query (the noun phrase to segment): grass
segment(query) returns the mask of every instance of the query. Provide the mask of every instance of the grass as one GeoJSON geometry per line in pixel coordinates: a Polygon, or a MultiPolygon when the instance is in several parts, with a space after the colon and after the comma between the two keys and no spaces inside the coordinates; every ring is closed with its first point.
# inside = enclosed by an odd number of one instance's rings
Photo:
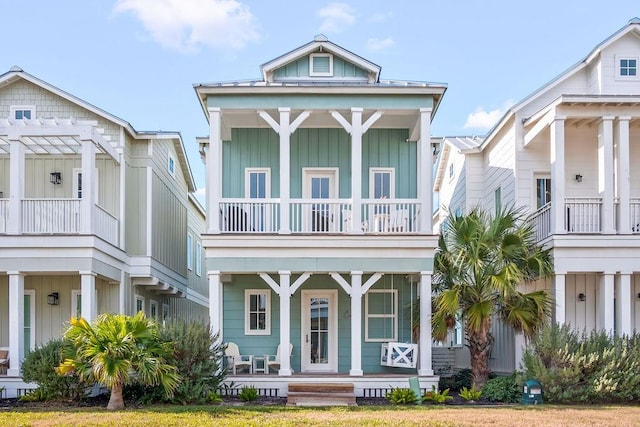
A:
{"type": "Polygon", "coordinates": [[[92,408],[49,408],[35,409],[17,408],[0,412],[0,425],[23,426],[152,426],[201,427],[210,425],[223,426],[293,426],[308,425],[341,426],[363,425],[372,426],[504,426],[523,425],[550,426],[640,426],[640,406],[564,406],[543,405],[539,406],[480,407],[447,406],[376,406],[367,406],[351,408],[309,408],[246,406],[152,406],[142,409],[131,409],[115,412],[92,408]]]}

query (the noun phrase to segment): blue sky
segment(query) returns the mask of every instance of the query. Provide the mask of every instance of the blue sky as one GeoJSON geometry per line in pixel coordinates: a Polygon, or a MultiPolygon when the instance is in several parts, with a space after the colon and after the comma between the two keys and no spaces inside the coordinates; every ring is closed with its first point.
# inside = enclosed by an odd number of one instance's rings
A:
{"type": "Polygon", "coordinates": [[[35,0],[28,2],[2,1],[0,5],[2,49],[0,56],[0,73],[14,65],[129,122],[138,130],[158,130],[181,131],[198,188],[204,186],[204,167],[197,153],[195,137],[208,135],[208,126],[192,87],[194,83],[241,80],[259,78],[259,65],[312,40],[316,34],[325,34],[331,41],[382,66],[382,79],[393,79],[444,82],[449,86],[431,127],[433,135],[483,135],[511,104],[521,99],[587,55],[592,48],[640,13],[640,2],[633,0],[556,0],[520,1],[474,0],[440,1],[426,0],[366,1],[196,0],[35,0]]]}

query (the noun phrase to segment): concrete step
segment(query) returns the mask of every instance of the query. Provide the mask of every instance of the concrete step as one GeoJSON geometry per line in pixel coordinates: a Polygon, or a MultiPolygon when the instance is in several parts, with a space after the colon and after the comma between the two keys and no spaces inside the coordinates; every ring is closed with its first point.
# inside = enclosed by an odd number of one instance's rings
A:
{"type": "Polygon", "coordinates": [[[288,386],[287,406],[356,406],[356,401],[353,384],[341,383],[293,383],[288,386]]]}

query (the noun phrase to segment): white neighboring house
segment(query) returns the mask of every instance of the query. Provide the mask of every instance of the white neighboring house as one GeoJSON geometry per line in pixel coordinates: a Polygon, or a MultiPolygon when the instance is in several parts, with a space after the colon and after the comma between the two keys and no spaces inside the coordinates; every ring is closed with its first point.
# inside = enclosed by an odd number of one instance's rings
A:
{"type": "MultiPolygon", "coordinates": [[[[556,322],[569,324],[578,330],[602,330],[622,335],[640,329],[640,194],[640,169],[631,167],[640,160],[640,19],[634,18],[626,25],[599,44],[582,60],[513,106],[479,144],[467,147],[452,139],[444,146],[459,149],[464,159],[438,165],[439,174],[434,183],[440,186],[440,206],[459,207],[465,212],[477,204],[491,211],[501,204],[524,207],[531,213],[539,241],[552,249],[555,274],[552,279],[532,286],[548,289],[555,301],[553,318],[556,322]],[[449,188],[446,168],[462,161],[465,167],[454,170],[452,182],[460,181],[453,192],[449,188]]],[[[506,356],[520,361],[521,344],[506,356]]]]}
{"type": "Polygon", "coordinates": [[[202,267],[204,258],[199,237],[205,226],[204,211],[192,194],[195,188],[180,134],[175,132],[139,132],[126,122],[15,67],[0,76],[0,346],[9,348],[9,365],[0,369],[0,387],[6,387],[5,395],[11,397],[29,387],[20,380],[20,363],[29,350],[60,337],[71,316],[81,316],[91,321],[104,311],[132,314],[140,310],[162,322],[175,317],[208,319],[208,286],[202,267]]]}

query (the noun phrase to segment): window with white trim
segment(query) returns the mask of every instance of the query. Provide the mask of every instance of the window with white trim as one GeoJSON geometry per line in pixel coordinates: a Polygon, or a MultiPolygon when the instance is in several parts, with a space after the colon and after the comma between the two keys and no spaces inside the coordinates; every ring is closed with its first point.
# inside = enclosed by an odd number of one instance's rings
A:
{"type": "MultiPolygon", "coordinates": [[[[82,198],[83,189],[82,184],[83,180],[82,179],[82,168],[74,168],[72,172],[73,172],[73,193],[78,199],[82,198]]],[[[94,188],[95,192],[95,200],[98,201],[99,199],[99,171],[96,167],[94,176],[95,182],[94,188]]]]}
{"type": "Polygon", "coordinates": [[[397,314],[398,312],[397,289],[371,289],[365,295],[365,342],[380,342],[397,341],[398,331],[398,323],[397,314]]]}
{"type": "Polygon", "coordinates": [[[198,276],[201,276],[202,256],[202,245],[200,241],[196,241],[195,262],[195,271],[198,276]]]}
{"type": "Polygon", "coordinates": [[[150,300],[150,318],[157,322],[158,319],[158,305],[157,301],[153,300],[150,300]]]}
{"type": "Polygon", "coordinates": [[[551,202],[551,179],[547,178],[538,177],[536,180],[536,208],[539,209],[551,202]]]}
{"type": "MultiPolygon", "coordinates": [[[[252,199],[267,199],[271,197],[270,191],[271,187],[270,178],[271,172],[271,168],[245,168],[245,198],[252,199]]],[[[244,214],[248,216],[250,230],[258,231],[273,231],[270,222],[271,218],[270,211],[264,203],[257,202],[246,205],[244,214]]]]}
{"type": "Polygon", "coordinates": [[[638,74],[638,58],[619,58],[619,76],[624,78],[625,77],[631,77],[635,78],[638,74]]]}
{"type": "Polygon", "coordinates": [[[453,178],[455,170],[455,167],[453,163],[452,162],[449,166],[449,178],[453,178]]]}
{"type": "Polygon", "coordinates": [[[461,347],[464,345],[463,340],[463,335],[462,314],[458,313],[455,318],[455,322],[452,327],[448,329],[447,335],[444,341],[439,341],[433,340],[432,345],[435,347],[461,347]]]}
{"type": "Polygon", "coordinates": [[[370,198],[377,199],[391,199],[395,198],[395,168],[370,168],[370,181],[369,186],[370,198]]]}
{"type": "Polygon", "coordinates": [[[315,53],[310,55],[309,75],[313,77],[329,77],[333,76],[333,55],[326,53],[315,53]]]}
{"type": "Polygon", "coordinates": [[[31,105],[17,105],[10,107],[10,117],[17,120],[21,120],[26,119],[28,120],[35,119],[35,106],[31,105]]]}
{"type": "Polygon", "coordinates": [[[501,210],[502,206],[501,187],[497,187],[494,192],[494,196],[495,212],[497,213],[501,210]]]}
{"type": "Polygon", "coordinates": [[[188,270],[192,270],[193,266],[193,252],[192,254],[193,248],[193,237],[190,232],[187,235],[187,264],[188,270]]]}
{"type": "Polygon", "coordinates": [[[269,289],[245,289],[245,335],[271,335],[271,321],[270,310],[271,312],[270,299],[271,293],[269,289]]]}
{"type": "Polygon", "coordinates": [[[139,295],[135,295],[135,312],[137,313],[141,311],[145,312],[144,307],[144,297],[143,297],[139,295]]]}
{"type": "Polygon", "coordinates": [[[164,327],[166,326],[168,321],[169,321],[169,306],[167,303],[163,303],[162,306],[162,327],[164,327]]]}
{"type": "Polygon", "coordinates": [[[82,313],[82,299],[81,290],[71,290],[71,316],[73,317],[80,318],[82,313]]]}
{"type": "Polygon", "coordinates": [[[167,167],[169,172],[171,176],[175,177],[175,172],[176,166],[174,157],[170,154],[168,156],[168,160],[167,167]]]}

